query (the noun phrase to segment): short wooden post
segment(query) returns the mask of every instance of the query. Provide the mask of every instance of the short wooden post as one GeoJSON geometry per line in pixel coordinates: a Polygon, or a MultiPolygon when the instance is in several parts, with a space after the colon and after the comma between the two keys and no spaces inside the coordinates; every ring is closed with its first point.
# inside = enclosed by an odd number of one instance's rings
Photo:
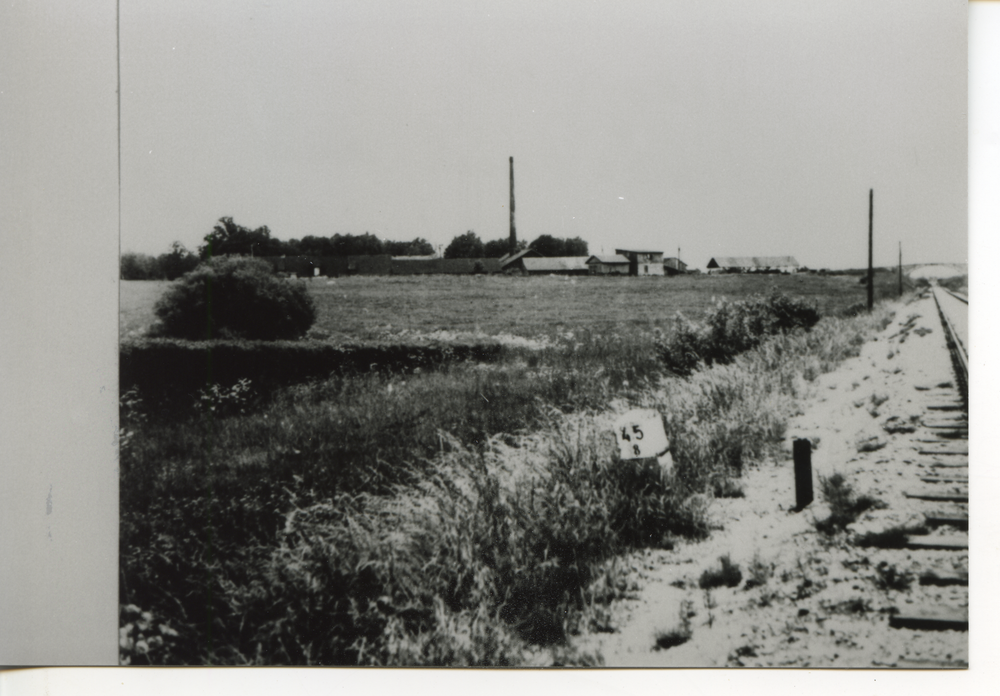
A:
{"type": "Polygon", "coordinates": [[[802,510],[814,500],[813,491],[811,461],[811,442],[806,439],[796,439],[793,444],[793,452],[796,496],[796,510],[802,510]]]}

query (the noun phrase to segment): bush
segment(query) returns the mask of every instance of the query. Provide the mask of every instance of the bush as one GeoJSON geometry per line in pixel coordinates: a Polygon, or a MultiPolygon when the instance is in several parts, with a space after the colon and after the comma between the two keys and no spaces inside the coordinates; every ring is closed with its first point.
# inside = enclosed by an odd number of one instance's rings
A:
{"type": "Polygon", "coordinates": [[[699,587],[702,589],[711,589],[719,587],[736,587],[742,580],[743,576],[740,567],[736,564],[732,563],[730,557],[727,553],[719,558],[719,566],[705,570],[699,580],[699,587]]]}
{"type": "Polygon", "coordinates": [[[828,477],[820,477],[820,482],[822,494],[830,509],[829,517],[815,522],[816,529],[825,535],[831,535],[844,530],[858,518],[864,512],[874,509],[885,509],[885,503],[868,495],[857,496],[852,488],[838,472],[828,477]]]}
{"type": "Polygon", "coordinates": [[[266,340],[301,338],[317,318],[315,305],[304,284],[277,277],[266,261],[241,257],[212,258],[186,274],[157,303],[155,310],[160,322],[155,332],[166,336],[199,340],[218,338],[237,338],[266,340]]]}
{"type": "Polygon", "coordinates": [[[661,359],[671,371],[682,376],[688,375],[702,362],[707,365],[729,363],[736,356],[758,345],[765,337],[798,329],[809,329],[820,320],[816,308],[802,300],[790,298],[777,292],[764,296],[758,295],[742,301],[718,303],[702,326],[678,316],[673,334],[657,342],[657,350],[661,359]]]}

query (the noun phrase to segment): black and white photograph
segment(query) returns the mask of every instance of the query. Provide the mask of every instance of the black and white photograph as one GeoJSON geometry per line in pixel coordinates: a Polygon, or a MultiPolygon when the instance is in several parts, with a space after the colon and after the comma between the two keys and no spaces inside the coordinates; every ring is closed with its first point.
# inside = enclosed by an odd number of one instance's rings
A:
{"type": "MultiPolygon", "coordinates": [[[[792,0],[495,1],[122,0],[113,7],[115,103],[104,165],[116,180],[118,262],[116,395],[117,653],[119,665],[564,668],[747,668],[965,671],[970,667],[969,268],[969,5],[956,0],[799,2],[792,0]]],[[[65,491],[49,483],[45,522],[49,539],[60,535],[65,491]]]]}
{"type": "Polygon", "coordinates": [[[961,3],[457,3],[177,3],[122,3],[120,18],[121,139],[120,430],[120,660],[124,664],[722,667],[962,667],[967,664],[968,580],[966,9],[961,3]]]}

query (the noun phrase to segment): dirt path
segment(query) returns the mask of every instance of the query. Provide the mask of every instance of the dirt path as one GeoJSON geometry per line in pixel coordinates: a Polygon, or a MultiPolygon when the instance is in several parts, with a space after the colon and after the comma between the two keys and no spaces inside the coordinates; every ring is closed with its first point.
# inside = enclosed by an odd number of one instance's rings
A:
{"type": "MultiPolygon", "coordinates": [[[[926,298],[896,307],[896,318],[881,334],[864,346],[861,355],[820,379],[789,428],[789,446],[782,459],[747,472],[742,480],[745,498],[715,500],[710,511],[719,528],[706,542],[682,545],[673,551],[650,551],[628,559],[642,588],[636,599],[619,603],[612,611],[616,633],[584,634],[574,643],[579,649],[602,655],[606,666],[757,666],[876,667],[913,666],[911,662],[934,661],[960,666],[968,661],[968,632],[899,629],[888,626],[893,611],[928,605],[968,607],[967,586],[920,586],[915,577],[928,570],[968,572],[968,551],[858,549],[841,538],[833,544],[816,530],[814,522],[827,516],[818,480],[840,472],[857,493],[869,493],[888,507],[863,513],[849,531],[860,533],[922,522],[927,503],[905,497],[903,491],[920,486],[931,461],[919,454],[931,403],[958,398],[954,390],[934,386],[953,382],[952,370],[933,300],[926,298]],[[816,501],[802,512],[791,512],[795,499],[790,443],[795,436],[812,440],[816,501]],[[725,554],[742,569],[742,581],[734,588],[699,589],[699,577],[725,554]],[[681,642],[677,635],[691,637],[673,647],[657,648],[658,636],[664,645],[681,642]],[[910,577],[909,587],[897,579],[910,577]]],[[[932,531],[932,535],[955,531],[945,528],[932,531]]]]}

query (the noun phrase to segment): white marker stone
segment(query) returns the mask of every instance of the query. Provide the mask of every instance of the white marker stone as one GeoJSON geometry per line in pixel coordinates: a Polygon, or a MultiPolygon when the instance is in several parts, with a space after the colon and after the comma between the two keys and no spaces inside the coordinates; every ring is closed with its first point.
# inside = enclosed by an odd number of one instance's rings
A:
{"type": "Polygon", "coordinates": [[[626,460],[645,458],[657,458],[665,454],[669,448],[669,442],[665,433],[661,416],[656,410],[648,409],[636,409],[626,413],[617,420],[614,427],[615,435],[620,449],[621,459],[626,460]]]}

